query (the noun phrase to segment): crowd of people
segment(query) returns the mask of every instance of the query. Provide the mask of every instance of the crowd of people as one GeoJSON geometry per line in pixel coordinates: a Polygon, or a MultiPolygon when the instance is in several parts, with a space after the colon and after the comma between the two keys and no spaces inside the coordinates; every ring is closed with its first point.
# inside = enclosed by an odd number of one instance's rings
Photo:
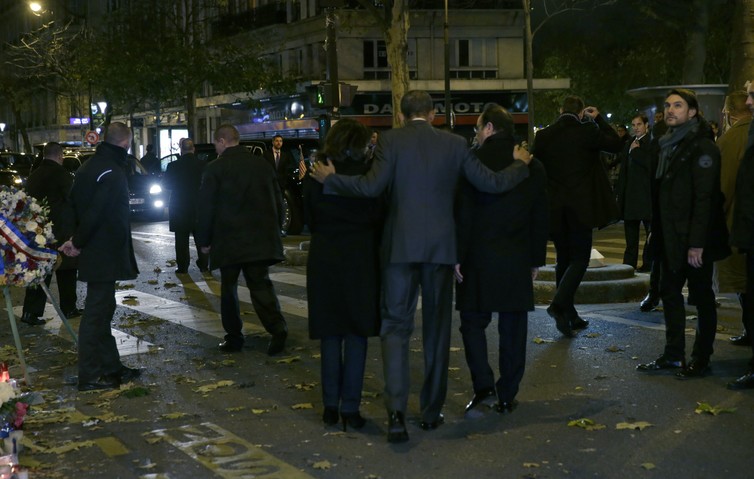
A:
{"type": "MultiPolygon", "coordinates": [[[[666,96],[661,117],[650,130],[648,117],[638,113],[631,121],[633,136],[623,140],[596,108],[571,95],[564,100],[559,118],[538,133],[531,148],[515,139],[512,115],[500,105],[488,104],[476,121],[474,150],[462,137],[433,127],[434,103],[428,92],[406,92],[399,105],[405,126],[377,134],[354,120],[341,119],[330,130],[303,180],[305,213],[311,236],[307,275],[310,339],[320,340],[323,423],[360,429],[366,421],[359,411],[369,337],[380,336],[389,442],[407,442],[406,416],[410,386],[409,348],[420,291],[424,371],[419,403],[422,429],[434,430],[444,423],[454,291],[473,394],[465,410],[469,418],[491,408],[502,414],[512,414],[525,368],[528,312],[534,310],[533,283],[545,262],[547,241],[553,240],[556,252],[556,291],[547,312],[566,339],[590,324],[579,315],[574,299],[589,262],[593,230],[623,219],[626,237],[625,264],[650,273],[650,291],[640,307],[644,312],[663,302],[667,344],[659,357],[636,368],[642,372],[673,370],[684,380],[709,373],[717,320],[713,283],[740,296],[744,333],[736,342],[749,345],[754,331],[754,133],[750,127],[754,106],[754,85],[746,84],[747,91],[732,93],[725,102],[726,127],[717,142],[692,90],[674,89],[666,96]],[[684,284],[699,314],[691,358],[686,362],[684,284]],[[497,314],[499,369],[497,381],[488,359],[486,328],[497,314]],[[621,166],[616,191],[612,190],[600,152],[617,153],[621,166]],[[648,238],[639,268],[639,238],[642,225],[648,238]]],[[[170,228],[176,235],[177,274],[185,274],[190,263],[189,236],[194,235],[200,271],[221,270],[221,320],[226,333],[220,351],[240,352],[245,341],[237,291],[238,279],[243,272],[256,314],[271,337],[266,353],[274,355],[284,351],[288,330],[268,269],[282,260],[280,170],[282,138],[277,136],[267,157],[256,156],[239,144],[239,133],[232,125],[221,125],[213,136],[218,158],[205,166],[195,158],[193,140],[181,140],[181,157],[166,171],[166,185],[171,189],[170,228]]],[[[115,307],[115,282],[138,275],[131,239],[125,166],[132,135],[126,124],[112,123],[94,155],[71,180],[59,165],[62,151],[52,142],[45,148],[45,161],[30,179],[30,194],[48,199],[67,267],[57,271],[62,307],[76,317],[75,280],[87,281],[87,296],[80,328],[78,389],[82,391],[111,388],[142,375],[121,363],[110,326],[115,307]]],[[[23,321],[39,324],[39,292],[28,290],[23,321]]],[[[727,386],[731,389],[754,389],[754,354],[748,372],[727,386]]]]}

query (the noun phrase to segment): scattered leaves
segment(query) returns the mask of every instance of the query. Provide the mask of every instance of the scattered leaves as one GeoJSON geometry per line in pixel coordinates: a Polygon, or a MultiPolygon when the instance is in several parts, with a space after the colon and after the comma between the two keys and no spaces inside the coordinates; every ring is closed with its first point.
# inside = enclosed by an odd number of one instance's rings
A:
{"type": "Polygon", "coordinates": [[[523,462],[523,467],[528,468],[537,468],[541,466],[537,463],[529,462],[525,462],[524,464],[523,462]]]}
{"type": "Polygon", "coordinates": [[[147,283],[151,285],[157,285],[158,283],[159,282],[155,279],[149,279],[151,280],[147,280],[147,283]]]}
{"type": "Polygon", "coordinates": [[[312,403],[301,403],[291,406],[292,409],[297,410],[309,409],[313,409],[313,407],[312,403]]]}
{"type": "Polygon", "coordinates": [[[158,273],[158,274],[162,272],[162,269],[158,266],[156,266],[153,270],[154,273],[158,273]]]}
{"type": "Polygon", "coordinates": [[[651,470],[656,468],[656,466],[652,463],[644,463],[640,466],[646,470],[651,470]]]}
{"type": "Polygon", "coordinates": [[[589,431],[605,429],[606,427],[605,425],[597,423],[589,418],[582,418],[574,420],[568,422],[568,427],[578,427],[589,431]]]}
{"type": "Polygon", "coordinates": [[[309,391],[315,388],[317,384],[316,382],[307,383],[305,382],[303,383],[294,384],[292,387],[300,391],[309,391]]]}
{"type": "Polygon", "coordinates": [[[116,282],[115,290],[125,290],[134,289],[135,285],[131,283],[122,283],[116,282]]]}
{"type": "Polygon", "coordinates": [[[332,465],[329,461],[325,460],[324,460],[313,463],[313,468],[316,469],[323,470],[327,470],[331,469],[332,465]]]}
{"type": "Polygon", "coordinates": [[[145,387],[137,386],[123,391],[122,396],[129,398],[148,396],[150,394],[150,390],[145,387]]]}
{"type": "Polygon", "coordinates": [[[616,424],[616,430],[621,430],[625,429],[634,430],[642,430],[648,427],[654,426],[650,423],[645,421],[640,421],[632,423],[627,422],[623,422],[616,424]]]}
{"type": "Polygon", "coordinates": [[[160,418],[165,419],[177,419],[185,417],[190,416],[190,414],[183,412],[171,412],[173,413],[169,413],[161,415],[160,418]]]}
{"type": "Polygon", "coordinates": [[[122,301],[122,304],[131,306],[135,306],[140,305],[136,296],[129,295],[124,297],[122,301]]]}
{"type": "Polygon", "coordinates": [[[258,415],[262,414],[267,413],[270,411],[266,409],[258,409],[252,408],[251,411],[253,414],[258,415]]]}
{"type": "Polygon", "coordinates": [[[596,338],[601,336],[601,334],[596,332],[592,332],[585,335],[588,338],[596,338]]]}
{"type": "Polygon", "coordinates": [[[215,383],[204,385],[194,389],[194,392],[203,393],[207,393],[219,388],[232,386],[235,382],[231,380],[222,380],[215,383]]]}
{"type": "Polygon", "coordinates": [[[281,364],[290,364],[294,362],[300,361],[300,356],[291,356],[289,357],[280,359],[276,361],[276,363],[281,364]]]}
{"type": "Polygon", "coordinates": [[[554,340],[552,339],[544,339],[540,337],[536,337],[532,340],[535,344],[554,343],[554,340]]]}
{"type": "Polygon", "coordinates": [[[167,289],[172,288],[177,286],[177,283],[173,282],[166,282],[165,281],[164,286],[167,289]]]}
{"type": "Polygon", "coordinates": [[[722,413],[732,413],[736,411],[736,408],[725,408],[718,406],[711,406],[710,404],[702,402],[697,402],[697,406],[695,410],[697,414],[707,413],[716,416],[722,413]]]}
{"type": "Polygon", "coordinates": [[[611,345],[605,349],[605,351],[614,353],[617,352],[626,351],[623,349],[616,345],[611,345]]]}

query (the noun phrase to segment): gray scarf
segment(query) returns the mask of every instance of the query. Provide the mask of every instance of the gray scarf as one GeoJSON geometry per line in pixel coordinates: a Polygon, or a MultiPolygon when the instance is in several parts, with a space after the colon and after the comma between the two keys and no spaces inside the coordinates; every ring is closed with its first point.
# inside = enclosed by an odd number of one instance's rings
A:
{"type": "Polygon", "coordinates": [[[694,132],[698,131],[699,123],[698,118],[694,117],[680,126],[673,128],[669,128],[665,134],[659,138],[658,142],[661,149],[659,155],[659,161],[655,177],[658,179],[662,178],[669,168],[671,163],[670,159],[677,146],[689,132],[694,132]]]}

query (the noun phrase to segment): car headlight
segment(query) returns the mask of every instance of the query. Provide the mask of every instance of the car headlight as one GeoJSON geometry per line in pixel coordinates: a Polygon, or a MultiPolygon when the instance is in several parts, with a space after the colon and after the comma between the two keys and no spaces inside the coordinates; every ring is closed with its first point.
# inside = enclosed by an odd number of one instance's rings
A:
{"type": "Polygon", "coordinates": [[[164,207],[164,202],[161,200],[155,200],[153,204],[154,207],[159,209],[164,207]]]}
{"type": "Polygon", "coordinates": [[[149,193],[153,195],[160,194],[162,191],[162,189],[160,185],[158,184],[154,184],[150,187],[149,192],[149,193]]]}
{"type": "Polygon", "coordinates": [[[18,185],[23,184],[24,181],[23,178],[18,177],[14,177],[13,180],[14,184],[18,185]]]}

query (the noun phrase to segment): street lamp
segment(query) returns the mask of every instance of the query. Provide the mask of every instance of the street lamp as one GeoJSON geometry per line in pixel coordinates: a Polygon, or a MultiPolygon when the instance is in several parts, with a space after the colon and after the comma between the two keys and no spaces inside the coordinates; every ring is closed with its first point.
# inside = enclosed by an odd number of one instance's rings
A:
{"type": "Polygon", "coordinates": [[[43,5],[38,2],[30,2],[29,5],[30,10],[31,10],[34,15],[39,16],[44,12],[43,5]]]}

